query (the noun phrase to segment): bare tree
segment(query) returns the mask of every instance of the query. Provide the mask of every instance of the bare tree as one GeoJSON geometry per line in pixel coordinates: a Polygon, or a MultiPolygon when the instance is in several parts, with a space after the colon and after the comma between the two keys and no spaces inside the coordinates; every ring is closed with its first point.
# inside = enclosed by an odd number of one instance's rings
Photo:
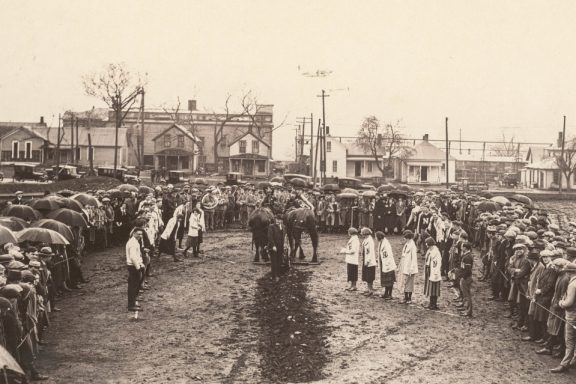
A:
{"type": "Polygon", "coordinates": [[[502,142],[491,147],[491,150],[494,156],[501,157],[516,157],[518,154],[517,143],[514,142],[515,138],[513,135],[510,139],[511,140],[507,140],[506,135],[502,132],[502,142]]]}
{"type": "Polygon", "coordinates": [[[412,148],[404,144],[405,138],[401,131],[399,122],[393,123],[388,123],[382,128],[379,119],[373,115],[365,118],[357,134],[356,143],[364,152],[372,155],[383,177],[393,170],[393,158],[404,159],[410,156],[414,152],[412,148]],[[383,162],[386,158],[386,163],[383,162]]]}
{"type": "MultiPolygon", "coordinates": [[[[565,176],[566,180],[566,189],[570,190],[571,186],[571,182],[572,176],[576,170],[576,138],[572,138],[566,141],[563,155],[559,154],[560,155],[555,156],[555,162],[559,168],[561,173],[565,176]]],[[[562,181],[560,178],[559,188],[562,189],[562,181]]]]}
{"type": "Polygon", "coordinates": [[[138,96],[143,94],[144,90],[144,80],[138,76],[135,80],[123,63],[113,63],[108,65],[99,73],[94,73],[83,77],[83,84],[86,95],[98,98],[104,102],[108,107],[114,111],[115,117],[115,129],[114,170],[116,173],[118,157],[118,131],[122,124],[126,116],[136,102],[138,96]]]}

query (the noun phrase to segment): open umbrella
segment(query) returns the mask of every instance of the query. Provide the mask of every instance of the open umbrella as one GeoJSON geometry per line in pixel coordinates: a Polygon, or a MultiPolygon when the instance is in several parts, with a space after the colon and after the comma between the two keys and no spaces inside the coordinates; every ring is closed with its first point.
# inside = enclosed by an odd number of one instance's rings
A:
{"type": "Polygon", "coordinates": [[[424,196],[424,192],[419,191],[413,194],[415,195],[413,196],[418,197],[422,197],[424,196]]]}
{"type": "Polygon", "coordinates": [[[492,212],[497,211],[501,209],[501,205],[498,203],[494,201],[490,200],[485,200],[478,203],[477,208],[479,211],[488,212],[492,212]]]}
{"type": "Polygon", "coordinates": [[[338,199],[355,199],[359,196],[357,194],[349,193],[340,193],[336,195],[337,200],[338,199]]]}
{"type": "Polygon", "coordinates": [[[139,193],[147,195],[147,194],[154,193],[154,189],[151,187],[144,185],[142,185],[138,187],[138,191],[139,193]]]}
{"type": "Polygon", "coordinates": [[[19,243],[25,241],[33,242],[51,244],[61,244],[65,245],[69,244],[68,240],[64,236],[57,232],[53,230],[45,228],[26,228],[16,234],[19,243]]]}
{"type": "Polygon", "coordinates": [[[7,228],[13,231],[19,231],[27,227],[28,226],[27,222],[19,218],[15,217],[0,217],[0,226],[7,228]]]}
{"type": "Polygon", "coordinates": [[[401,184],[397,186],[397,189],[400,190],[408,192],[412,191],[412,187],[408,186],[410,185],[405,184],[401,184]]]}
{"type": "Polygon", "coordinates": [[[351,188],[345,188],[340,192],[343,193],[350,193],[358,195],[361,193],[355,189],[351,188]]]}
{"type": "Polygon", "coordinates": [[[509,200],[510,200],[521,203],[529,208],[534,208],[534,204],[532,200],[528,197],[524,195],[519,194],[515,194],[511,196],[510,195],[509,200]]]}
{"type": "Polygon", "coordinates": [[[50,229],[59,233],[70,242],[74,241],[74,236],[69,226],[59,221],[51,219],[41,219],[31,224],[30,228],[45,228],[50,229]]]}
{"type": "Polygon", "coordinates": [[[299,187],[307,187],[307,183],[304,179],[296,177],[294,178],[292,178],[289,182],[292,186],[299,187]]]}
{"type": "Polygon", "coordinates": [[[285,180],[281,177],[278,176],[271,178],[270,181],[271,182],[283,183],[284,181],[285,180]]]}
{"type": "Polygon", "coordinates": [[[270,182],[266,181],[262,181],[257,184],[257,188],[260,189],[265,189],[271,187],[271,186],[270,182]]]}
{"type": "Polygon", "coordinates": [[[30,203],[30,207],[31,207],[39,211],[50,211],[55,210],[61,208],[61,204],[59,203],[59,199],[53,198],[41,198],[30,203]]]}
{"type": "Polygon", "coordinates": [[[398,198],[402,197],[403,198],[407,198],[408,193],[405,191],[400,190],[396,190],[389,193],[389,197],[398,198]]]}
{"type": "Polygon", "coordinates": [[[120,198],[123,196],[123,192],[116,188],[115,188],[108,190],[108,192],[107,193],[111,196],[109,197],[116,198],[120,198]]]}
{"type": "Polygon", "coordinates": [[[206,185],[207,185],[207,183],[205,179],[201,178],[196,178],[193,182],[193,184],[206,185]]]}
{"type": "Polygon", "coordinates": [[[116,188],[123,192],[125,191],[138,193],[138,187],[135,186],[130,184],[122,184],[120,185],[116,188]]]}
{"type": "Polygon", "coordinates": [[[92,206],[97,207],[101,206],[101,203],[93,196],[89,195],[85,193],[78,193],[80,194],[73,195],[71,198],[78,201],[84,205],[84,206],[88,205],[92,206]]]}
{"type": "Polygon", "coordinates": [[[88,225],[83,215],[75,211],[63,208],[58,210],[50,212],[47,216],[49,218],[58,221],[67,225],[71,227],[80,227],[84,228],[88,225]]]}
{"type": "Polygon", "coordinates": [[[4,212],[4,216],[12,216],[20,218],[26,221],[33,221],[38,219],[42,216],[38,211],[27,205],[16,204],[7,207],[4,212]]]}
{"type": "Polygon", "coordinates": [[[16,237],[13,232],[9,229],[5,227],[0,226],[0,245],[2,245],[8,243],[16,243],[18,242],[16,237]]]}
{"type": "Polygon", "coordinates": [[[375,197],[377,193],[376,191],[370,190],[366,190],[368,191],[363,191],[362,194],[363,197],[375,197]]]}
{"type": "Polygon", "coordinates": [[[2,383],[22,383],[27,382],[25,374],[23,370],[18,363],[14,358],[4,347],[0,346],[0,378],[2,379],[2,383]]]}
{"type": "Polygon", "coordinates": [[[63,189],[65,190],[58,191],[57,194],[60,195],[64,197],[69,197],[75,194],[75,192],[68,189],[63,189]]]}
{"type": "Polygon", "coordinates": [[[340,190],[339,186],[336,184],[324,184],[321,189],[325,192],[339,192],[340,190]]]}
{"type": "Polygon", "coordinates": [[[490,199],[495,196],[491,193],[487,191],[482,191],[478,192],[478,195],[487,199],[490,199]]]}
{"type": "Polygon", "coordinates": [[[392,185],[388,184],[383,184],[385,185],[382,185],[377,188],[377,192],[380,193],[384,193],[389,192],[394,190],[394,188],[392,185]]]}
{"type": "Polygon", "coordinates": [[[510,205],[510,202],[506,197],[502,196],[495,196],[490,199],[490,200],[494,202],[496,202],[503,206],[506,205],[510,205]]]}
{"type": "Polygon", "coordinates": [[[73,199],[66,197],[68,198],[62,198],[59,200],[59,204],[60,202],[62,208],[67,208],[78,212],[82,212],[83,206],[79,201],[73,199]]]}

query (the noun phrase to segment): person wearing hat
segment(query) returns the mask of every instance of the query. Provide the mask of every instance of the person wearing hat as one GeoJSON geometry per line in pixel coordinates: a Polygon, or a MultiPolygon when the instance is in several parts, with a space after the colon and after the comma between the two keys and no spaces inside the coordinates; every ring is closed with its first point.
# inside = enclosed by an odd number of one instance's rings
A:
{"type": "Polygon", "coordinates": [[[10,202],[13,204],[19,204],[17,205],[25,204],[23,200],[23,192],[19,190],[15,192],[15,198],[10,202]]]}
{"type": "MultiPolygon", "coordinates": [[[[534,318],[535,311],[538,306],[535,301],[536,295],[537,284],[546,268],[546,265],[543,261],[543,257],[540,255],[541,251],[537,248],[532,246],[529,250],[528,259],[531,265],[531,269],[528,286],[527,295],[529,300],[530,300],[528,312],[528,319],[527,323],[528,327],[528,336],[522,337],[522,341],[533,341],[540,340],[543,335],[543,331],[542,326],[537,323],[534,318]]],[[[545,253],[546,256],[552,255],[551,251],[550,254],[545,253]]],[[[546,262],[550,262],[548,258],[546,262]]]]}
{"type": "MultiPolygon", "coordinates": [[[[564,332],[565,350],[564,356],[559,366],[550,370],[553,373],[560,373],[565,372],[572,366],[576,365],[576,268],[568,267],[563,268],[567,271],[569,281],[563,298],[559,301],[558,306],[565,310],[565,328],[564,332]]],[[[576,253],[576,249],[570,248],[571,253],[576,253]]]]}
{"type": "Polygon", "coordinates": [[[358,237],[358,232],[356,228],[350,227],[348,230],[349,239],[346,245],[346,247],[341,249],[340,254],[345,254],[345,260],[347,267],[347,280],[351,285],[345,289],[348,291],[356,291],[357,289],[356,285],[358,278],[358,267],[360,251],[360,241],[358,237]]]}
{"type": "Polygon", "coordinates": [[[271,276],[274,282],[278,282],[282,272],[285,240],[285,230],[282,222],[283,218],[281,213],[277,213],[275,216],[275,221],[268,226],[267,235],[268,244],[267,245],[268,251],[270,255],[271,267],[271,276]]]}
{"type": "Polygon", "coordinates": [[[403,247],[401,259],[398,266],[398,271],[402,278],[402,283],[404,291],[404,299],[399,302],[402,304],[411,304],[412,294],[414,287],[414,282],[415,276],[418,272],[417,248],[414,239],[414,233],[410,230],[405,230],[403,234],[404,239],[405,239],[403,247]]]}
{"type": "Polygon", "coordinates": [[[515,329],[520,329],[523,331],[527,331],[527,320],[529,306],[529,302],[527,297],[528,291],[528,282],[531,270],[531,266],[527,256],[528,250],[525,244],[517,243],[513,245],[514,255],[510,258],[509,271],[512,278],[512,283],[508,299],[510,303],[511,309],[517,305],[518,311],[518,320],[515,326],[512,327],[515,329]]]}
{"type": "Polygon", "coordinates": [[[389,241],[385,237],[384,233],[380,231],[375,233],[378,240],[377,256],[380,266],[381,287],[383,287],[385,291],[379,296],[387,300],[392,300],[392,296],[393,286],[396,280],[396,272],[397,266],[394,259],[392,248],[389,241]]]}
{"type": "Polygon", "coordinates": [[[145,270],[145,265],[143,261],[142,254],[141,243],[143,234],[143,230],[140,228],[135,228],[132,232],[132,234],[126,245],[126,257],[128,272],[128,311],[138,311],[142,310],[140,306],[136,304],[137,297],[140,287],[142,276],[145,270]]]}
{"type": "Polygon", "coordinates": [[[190,217],[188,226],[187,235],[186,247],[183,251],[183,256],[187,258],[187,253],[190,248],[192,248],[193,257],[199,257],[199,245],[200,223],[200,216],[201,214],[199,208],[193,208],[190,217]]]}
{"type": "Polygon", "coordinates": [[[491,270],[492,264],[494,257],[493,253],[494,249],[496,226],[488,226],[485,232],[485,236],[483,239],[481,249],[482,271],[482,275],[479,281],[486,281],[490,278],[491,274],[491,270]]]}
{"type": "Polygon", "coordinates": [[[429,297],[429,305],[425,308],[432,310],[438,310],[437,299],[440,294],[441,270],[441,255],[435,240],[431,237],[429,237],[424,241],[427,249],[425,256],[425,271],[424,290],[424,294],[429,297]]]}
{"type": "Polygon", "coordinates": [[[369,296],[373,295],[374,291],[373,287],[373,283],[375,279],[375,275],[377,262],[375,248],[374,240],[372,236],[372,232],[368,227],[363,227],[360,233],[363,238],[361,246],[361,251],[363,263],[362,264],[362,280],[367,283],[367,289],[363,293],[364,295],[369,296]]]}
{"type": "Polygon", "coordinates": [[[473,317],[472,291],[471,290],[472,284],[473,256],[471,252],[472,246],[470,242],[464,242],[461,247],[462,251],[461,263],[459,271],[460,281],[460,285],[462,300],[463,301],[455,306],[461,310],[461,316],[466,317],[473,317]]]}

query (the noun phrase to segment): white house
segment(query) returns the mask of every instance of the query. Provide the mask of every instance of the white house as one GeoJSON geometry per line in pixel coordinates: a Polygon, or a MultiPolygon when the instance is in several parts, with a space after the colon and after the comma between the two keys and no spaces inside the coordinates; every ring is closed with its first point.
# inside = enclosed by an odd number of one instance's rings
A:
{"type": "MultiPolygon", "coordinates": [[[[379,168],[377,162],[372,153],[366,151],[355,143],[351,142],[347,144],[346,173],[346,177],[364,178],[382,177],[382,173],[379,168]]],[[[384,155],[380,155],[380,165],[383,169],[388,159],[384,159],[384,155]]],[[[388,176],[393,177],[393,174],[388,176]]]]}
{"type": "MultiPolygon", "coordinates": [[[[521,172],[521,183],[525,186],[530,188],[547,189],[557,189],[561,181],[563,189],[568,187],[567,179],[560,169],[556,162],[556,158],[561,155],[561,132],[557,148],[553,146],[545,147],[530,147],[526,157],[527,164],[521,172]]],[[[570,182],[570,189],[576,189],[576,175],[572,174],[570,182]]],[[[565,152],[570,150],[565,149],[565,152]]]]}
{"type": "Polygon", "coordinates": [[[269,171],[271,155],[271,146],[259,138],[250,131],[239,137],[229,145],[229,170],[232,172],[240,172],[245,175],[262,176],[268,175],[269,171]]]}
{"type": "MultiPolygon", "coordinates": [[[[441,184],[446,182],[446,153],[435,146],[428,141],[428,135],[426,134],[421,142],[414,147],[411,156],[406,159],[399,161],[396,174],[396,178],[403,182],[409,183],[441,184]]],[[[448,171],[449,183],[455,183],[455,158],[449,155],[448,165],[449,169],[448,171]]]]}

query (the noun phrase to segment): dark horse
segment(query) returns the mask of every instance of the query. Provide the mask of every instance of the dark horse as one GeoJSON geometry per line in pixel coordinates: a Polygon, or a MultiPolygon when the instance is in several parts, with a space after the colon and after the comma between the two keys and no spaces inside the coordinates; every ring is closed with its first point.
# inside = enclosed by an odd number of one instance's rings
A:
{"type": "Polygon", "coordinates": [[[305,231],[309,233],[313,248],[313,253],[311,262],[316,263],[318,262],[317,250],[319,237],[316,227],[316,222],[314,213],[312,210],[305,208],[297,208],[286,212],[284,222],[289,243],[290,249],[290,257],[293,261],[296,255],[296,250],[299,249],[299,258],[304,260],[305,256],[301,246],[301,234],[305,231]]]}
{"type": "Polygon", "coordinates": [[[269,225],[274,222],[274,216],[270,210],[266,208],[256,208],[251,214],[248,220],[248,225],[252,233],[252,243],[255,247],[255,253],[254,262],[260,262],[260,256],[261,252],[263,261],[268,261],[268,255],[265,247],[268,243],[267,234],[267,230],[269,225]]]}

